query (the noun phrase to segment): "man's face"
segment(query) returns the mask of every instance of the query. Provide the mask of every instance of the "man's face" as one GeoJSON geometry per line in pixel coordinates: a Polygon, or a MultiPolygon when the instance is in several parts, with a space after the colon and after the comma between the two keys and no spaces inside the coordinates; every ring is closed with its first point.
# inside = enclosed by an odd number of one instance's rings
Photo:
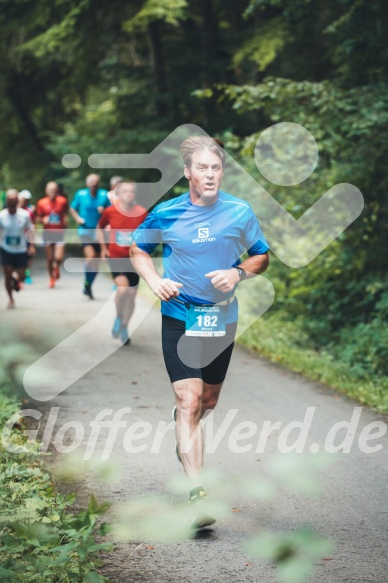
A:
{"type": "Polygon", "coordinates": [[[110,180],[110,186],[111,190],[114,190],[119,183],[123,181],[121,180],[123,179],[117,178],[110,180]]]}
{"type": "Polygon", "coordinates": [[[189,168],[185,167],[184,173],[186,177],[190,182],[190,189],[205,202],[212,202],[217,196],[223,177],[223,170],[221,161],[218,155],[208,150],[199,150],[193,153],[191,167],[189,168]]]}
{"type": "Polygon", "coordinates": [[[45,189],[46,194],[50,199],[54,199],[57,194],[58,190],[58,188],[57,184],[53,182],[49,182],[46,186],[46,191],[45,189]]]}
{"type": "Polygon", "coordinates": [[[89,175],[86,182],[86,186],[90,189],[91,192],[96,192],[98,188],[100,180],[98,175],[92,174],[93,175],[89,175]]]}
{"type": "Polygon", "coordinates": [[[6,206],[8,210],[11,214],[14,214],[16,211],[18,204],[18,196],[16,195],[10,195],[12,196],[8,196],[6,200],[6,206]]]}
{"type": "Polygon", "coordinates": [[[122,183],[119,188],[119,199],[126,205],[130,205],[134,202],[136,194],[136,188],[135,184],[131,183],[122,183]]]}

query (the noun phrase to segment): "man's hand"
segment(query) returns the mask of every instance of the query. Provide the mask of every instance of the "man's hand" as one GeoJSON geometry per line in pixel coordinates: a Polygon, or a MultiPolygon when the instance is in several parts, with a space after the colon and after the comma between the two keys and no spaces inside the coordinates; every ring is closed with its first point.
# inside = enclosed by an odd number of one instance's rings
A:
{"type": "Polygon", "coordinates": [[[237,270],[233,268],[226,270],[216,270],[205,274],[205,277],[210,278],[213,286],[218,290],[224,293],[226,293],[234,290],[240,280],[239,275],[237,270]]]}
{"type": "Polygon", "coordinates": [[[110,254],[107,246],[105,246],[101,248],[101,258],[104,260],[110,257],[110,254]]]}
{"type": "Polygon", "coordinates": [[[151,283],[149,286],[152,291],[157,297],[163,301],[167,301],[178,296],[180,292],[179,293],[179,288],[183,287],[183,284],[169,279],[160,278],[156,281],[151,283]]]}
{"type": "Polygon", "coordinates": [[[81,218],[79,215],[76,217],[76,221],[78,225],[81,225],[85,224],[85,219],[81,218]]]}
{"type": "Polygon", "coordinates": [[[103,206],[99,206],[98,205],[97,210],[99,213],[100,214],[102,214],[104,210],[105,210],[103,206]]]}

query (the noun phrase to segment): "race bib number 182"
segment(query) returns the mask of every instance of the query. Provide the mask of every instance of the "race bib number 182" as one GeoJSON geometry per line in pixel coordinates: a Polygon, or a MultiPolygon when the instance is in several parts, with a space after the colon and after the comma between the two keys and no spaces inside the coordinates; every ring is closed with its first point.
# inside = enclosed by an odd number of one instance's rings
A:
{"type": "Polygon", "coordinates": [[[224,336],[226,333],[226,313],[225,306],[195,306],[189,304],[186,308],[186,328],[185,332],[186,336],[200,336],[205,337],[224,336]]]}

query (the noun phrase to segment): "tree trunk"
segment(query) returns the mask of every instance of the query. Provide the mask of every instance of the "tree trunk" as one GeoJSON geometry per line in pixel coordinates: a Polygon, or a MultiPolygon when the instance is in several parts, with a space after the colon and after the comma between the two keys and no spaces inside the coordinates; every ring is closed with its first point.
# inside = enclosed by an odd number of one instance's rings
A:
{"type": "Polygon", "coordinates": [[[154,72],[155,94],[155,107],[158,117],[162,117],[168,112],[167,101],[167,87],[163,51],[160,29],[160,22],[153,22],[149,24],[149,32],[151,47],[152,57],[154,72]]]}

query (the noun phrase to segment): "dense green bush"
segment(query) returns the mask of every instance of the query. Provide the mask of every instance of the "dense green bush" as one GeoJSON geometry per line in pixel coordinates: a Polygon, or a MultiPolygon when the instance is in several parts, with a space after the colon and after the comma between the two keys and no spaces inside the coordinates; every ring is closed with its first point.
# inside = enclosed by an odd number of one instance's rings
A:
{"type": "MultiPolygon", "coordinates": [[[[8,437],[5,431],[0,442],[0,580],[12,583],[101,583],[108,580],[97,573],[97,568],[102,564],[97,556],[100,551],[112,549],[110,544],[96,542],[96,534],[103,536],[108,530],[107,525],[96,526],[97,519],[104,514],[109,507],[108,503],[98,504],[92,494],[87,508],[75,513],[70,509],[75,500],[75,494],[63,495],[57,492],[53,479],[39,454],[37,445],[26,444],[23,421],[19,420],[12,428],[8,437]]],[[[17,383],[14,377],[22,357],[29,353],[28,345],[14,342],[8,337],[7,345],[0,337],[1,354],[0,363],[0,433],[10,417],[22,408],[21,399],[17,397],[17,383]]]]}

